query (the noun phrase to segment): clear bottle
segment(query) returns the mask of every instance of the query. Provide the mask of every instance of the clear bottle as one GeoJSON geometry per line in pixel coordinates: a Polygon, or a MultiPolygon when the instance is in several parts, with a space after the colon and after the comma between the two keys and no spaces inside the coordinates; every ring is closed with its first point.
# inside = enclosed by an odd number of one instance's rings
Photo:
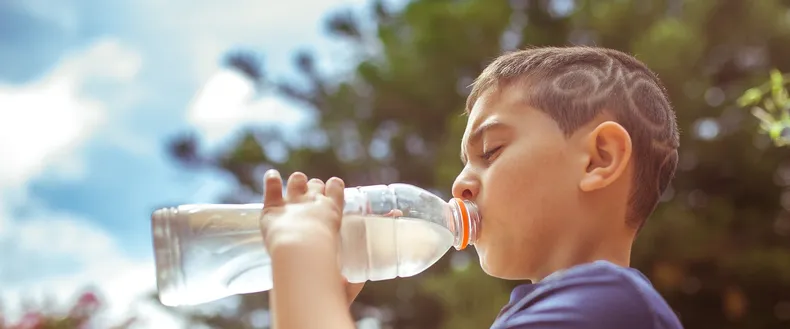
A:
{"type": "MultiPolygon", "coordinates": [[[[455,198],[448,202],[421,188],[405,184],[391,184],[346,188],[344,211],[341,227],[340,263],[343,276],[351,283],[382,280],[412,276],[422,272],[439,260],[452,247],[461,250],[474,243],[480,228],[480,218],[475,203],[455,198]]],[[[272,289],[271,266],[270,258],[265,249],[259,227],[259,218],[263,205],[259,203],[235,205],[205,204],[187,205],[156,210],[152,215],[152,230],[159,299],[166,306],[193,305],[212,301],[232,295],[264,291],[272,289]]]]}

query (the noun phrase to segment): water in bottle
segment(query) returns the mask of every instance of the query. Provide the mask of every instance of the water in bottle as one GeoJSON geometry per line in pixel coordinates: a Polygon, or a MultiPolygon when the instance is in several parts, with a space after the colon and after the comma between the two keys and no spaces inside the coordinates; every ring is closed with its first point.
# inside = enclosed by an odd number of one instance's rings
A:
{"type": "MultiPolygon", "coordinates": [[[[452,246],[460,250],[473,243],[479,231],[480,218],[475,205],[468,200],[452,199],[448,202],[421,188],[405,184],[393,184],[345,188],[345,202],[340,231],[340,265],[343,276],[351,283],[383,280],[417,275],[438,261],[452,246]]],[[[270,258],[265,249],[259,227],[259,217],[263,204],[221,205],[216,204],[184,205],[156,210],[152,216],[152,230],[160,301],[165,305],[171,306],[199,304],[238,294],[266,291],[272,287],[270,258]]]]}

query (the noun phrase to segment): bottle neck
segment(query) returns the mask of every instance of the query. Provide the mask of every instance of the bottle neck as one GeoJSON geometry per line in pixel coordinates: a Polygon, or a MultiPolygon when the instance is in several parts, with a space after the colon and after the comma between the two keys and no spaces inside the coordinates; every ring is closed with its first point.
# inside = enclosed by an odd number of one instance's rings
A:
{"type": "Polygon", "coordinates": [[[449,201],[452,218],[452,224],[453,232],[455,237],[453,246],[458,250],[462,250],[469,246],[474,244],[478,237],[480,229],[480,216],[477,206],[472,201],[455,198],[449,201]]]}

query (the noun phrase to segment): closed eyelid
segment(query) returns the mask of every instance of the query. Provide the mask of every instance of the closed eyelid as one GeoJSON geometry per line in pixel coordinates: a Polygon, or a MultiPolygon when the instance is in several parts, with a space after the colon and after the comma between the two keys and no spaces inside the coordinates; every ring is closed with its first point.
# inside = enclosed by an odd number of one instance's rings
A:
{"type": "Polygon", "coordinates": [[[486,163],[488,163],[492,157],[496,157],[502,150],[506,145],[508,143],[499,139],[495,140],[490,142],[484,140],[479,148],[476,148],[475,158],[486,163]]]}
{"type": "Polygon", "coordinates": [[[495,132],[493,131],[485,136],[484,136],[480,143],[483,151],[486,151],[503,146],[511,141],[512,136],[505,131],[499,131],[495,132]]]}
{"type": "Polygon", "coordinates": [[[505,143],[494,143],[496,144],[492,144],[489,146],[484,146],[481,153],[482,155],[487,156],[494,153],[498,153],[505,147],[505,143]]]}
{"type": "Polygon", "coordinates": [[[499,121],[491,121],[482,125],[473,131],[467,141],[462,144],[461,152],[460,156],[463,164],[466,165],[468,161],[468,151],[479,145],[486,146],[490,135],[499,135],[500,133],[511,132],[513,127],[499,121]]]}
{"type": "Polygon", "coordinates": [[[503,143],[501,138],[493,139],[494,138],[490,139],[484,139],[482,143],[482,149],[485,151],[498,147],[503,143]]]}

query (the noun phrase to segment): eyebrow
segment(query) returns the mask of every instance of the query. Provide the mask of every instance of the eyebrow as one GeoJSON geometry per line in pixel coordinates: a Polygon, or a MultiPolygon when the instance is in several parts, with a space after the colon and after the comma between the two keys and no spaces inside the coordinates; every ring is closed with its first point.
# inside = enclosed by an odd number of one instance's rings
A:
{"type": "Polygon", "coordinates": [[[466,144],[461,146],[460,157],[463,164],[466,165],[467,161],[467,157],[464,151],[466,145],[474,144],[478,142],[487,132],[493,129],[498,129],[505,128],[509,127],[509,126],[499,121],[488,121],[478,127],[470,134],[466,144]]]}

